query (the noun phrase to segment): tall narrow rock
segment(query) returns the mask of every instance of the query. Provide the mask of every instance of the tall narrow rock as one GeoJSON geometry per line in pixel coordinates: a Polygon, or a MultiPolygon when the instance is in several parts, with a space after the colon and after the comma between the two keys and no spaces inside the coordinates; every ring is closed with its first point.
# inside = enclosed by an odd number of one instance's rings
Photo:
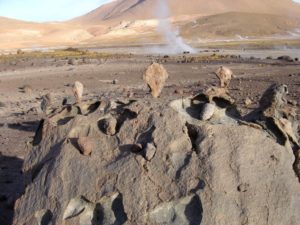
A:
{"type": "Polygon", "coordinates": [[[163,65],[157,63],[153,63],[147,68],[143,76],[144,81],[146,82],[151,91],[152,96],[155,98],[159,97],[167,79],[169,75],[168,74],[166,70],[163,66],[163,65]]]}

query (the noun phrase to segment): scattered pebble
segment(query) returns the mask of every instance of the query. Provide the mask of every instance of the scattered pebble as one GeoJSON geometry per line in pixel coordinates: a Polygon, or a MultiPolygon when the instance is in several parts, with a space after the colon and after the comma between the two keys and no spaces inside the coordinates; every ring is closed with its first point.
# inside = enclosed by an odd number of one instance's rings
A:
{"type": "Polygon", "coordinates": [[[247,97],[244,102],[246,106],[250,106],[252,104],[252,100],[248,97],[247,97]]]}

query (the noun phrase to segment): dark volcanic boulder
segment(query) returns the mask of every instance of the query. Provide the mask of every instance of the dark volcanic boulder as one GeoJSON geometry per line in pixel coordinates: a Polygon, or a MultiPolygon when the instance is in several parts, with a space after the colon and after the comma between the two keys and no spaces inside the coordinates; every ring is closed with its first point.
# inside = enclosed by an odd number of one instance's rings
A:
{"type": "Polygon", "coordinates": [[[258,225],[297,225],[300,220],[300,186],[293,170],[294,156],[290,150],[280,145],[263,130],[240,124],[235,116],[231,116],[230,111],[219,109],[212,120],[200,121],[200,114],[188,100],[179,100],[166,107],[160,102],[118,102],[116,107],[105,112],[99,110],[99,102],[85,103],[60,109],[43,121],[36,135],[34,147],[24,162],[27,188],[25,194],[16,202],[14,224],[70,225],[105,224],[105,225],[130,224],[222,225],[239,225],[243,224],[258,225]],[[117,121],[115,134],[106,134],[101,127],[101,121],[106,118],[113,118],[117,121]],[[83,154],[78,145],[78,139],[84,137],[93,147],[90,154],[83,154]],[[228,119],[219,119],[223,116],[228,119]]]}

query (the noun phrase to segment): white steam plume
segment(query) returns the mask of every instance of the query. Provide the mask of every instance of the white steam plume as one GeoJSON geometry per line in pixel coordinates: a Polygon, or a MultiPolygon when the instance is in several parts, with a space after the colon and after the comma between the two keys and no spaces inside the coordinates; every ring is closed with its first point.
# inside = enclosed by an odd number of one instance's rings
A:
{"type": "Polygon", "coordinates": [[[185,52],[196,53],[196,50],[187,44],[186,44],[182,38],[179,34],[179,30],[172,27],[172,25],[169,20],[170,14],[168,4],[166,0],[156,0],[157,4],[156,8],[155,15],[159,20],[159,22],[157,30],[164,38],[166,43],[166,46],[158,49],[156,49],[158,53],[161,53],[176,54],[185,52]]]}

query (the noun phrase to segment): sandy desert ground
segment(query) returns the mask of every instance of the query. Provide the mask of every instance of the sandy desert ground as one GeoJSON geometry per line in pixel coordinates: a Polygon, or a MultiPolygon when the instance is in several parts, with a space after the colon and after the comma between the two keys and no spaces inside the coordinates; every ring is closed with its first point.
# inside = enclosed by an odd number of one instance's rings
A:
{"type": "Polygon", "coordinates": [[[204,54],[186,55],[156,55],[110,54],[99,57],[80,56],[72,57],[29,57],[25,55],[21,57],[2,58],[0,62],[0,133],[1,157],[0,180],[0,209],[6,211],[0,219],[2,225],[10,224],[12,219],[14,202],[24,190],[22,171],[22,163],[25,156],[28,152],[36,129],[43,114],[40,108],[41,96],[51,92],[55,97],[55,105],[60,105],[66,96],[69,102],[75,101],[70,88],[76,79],[84,84],[84,99],[98,96],[111,99],[126,98],[137,98],[152,99],[142,79],[142,75],[145,69],[151,62],[156,61],[164,65],[170,76],[161,96],[158,101],[167,104],[172,100],[193,95],[209,86],[218,82],[213,72],[221,65],[226,65],[234,71],[235,77],[230,86],[230,93],[237,101],[243,116],[255,107],[264,90],[271,84],[275,82],[287,84],[290,90],[289,99],[291,103],[298,106],[298,117],[300,106],[298,102],[300,94],[300,61],[289,62],[275,59],[261,59],[253,57],[240,57],[236,55],[222,55],[222,53],[215,53],[211,50],[204,54]],[[247,97],[252,100],[252,104],[248,105],[244,104],[247,97]]]}

